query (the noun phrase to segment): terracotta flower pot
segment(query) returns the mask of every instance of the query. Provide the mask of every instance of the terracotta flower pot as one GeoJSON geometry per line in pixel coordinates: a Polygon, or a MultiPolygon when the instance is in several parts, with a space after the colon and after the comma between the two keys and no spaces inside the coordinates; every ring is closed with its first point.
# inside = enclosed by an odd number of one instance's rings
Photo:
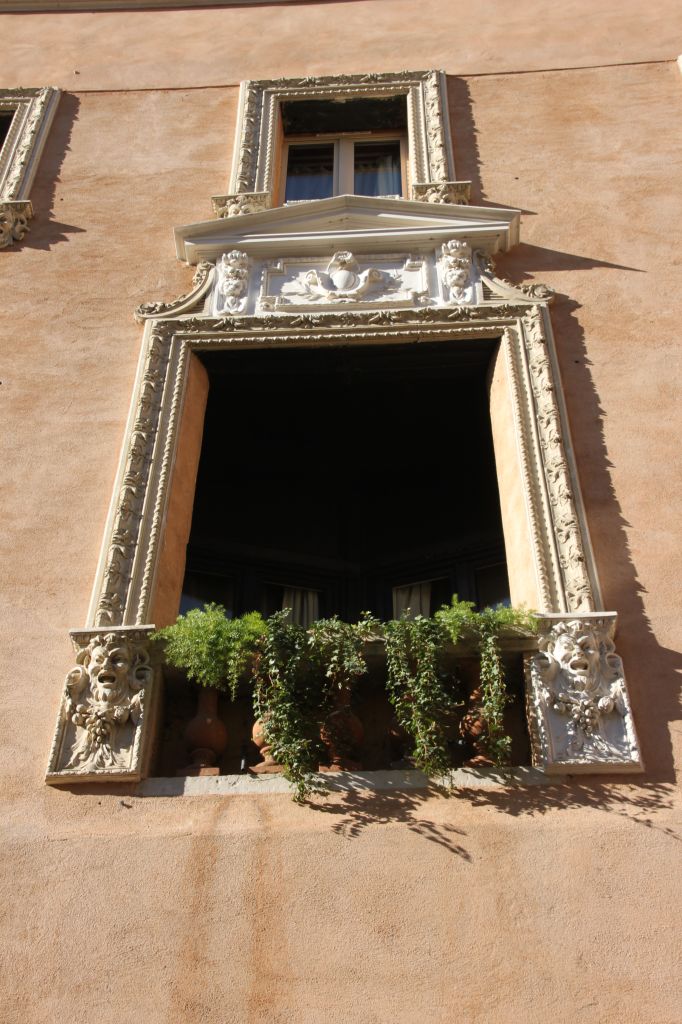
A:
{"type": "Polygon", "coordinates": [[[259,753],[263,758],[262,762],[250,768],[249,771],[258,774],[282,773],[283,769],[274,759],[271,753],[271,748],[266,738],[263,721],[262,719],[257,719],[252,730],[252,740],[254,744],[258,749],[259,753]]]}
{"type": "Polygon", "coordinates": [[[320,767],[320,771],[360,770],[362,766],[358,756],[364,737],[364,730],[361,722],[350,706],[351,692],[349,687],[341,687],[336,695],[335,708],[327,717],[321,727],[320,736],[328,750],[330,765],[320,767]]]}
{"type": "Polygon", "coordinates": [[[185,730],[185,737],[191,758],[191,765],[177,773],[180,775],[219,775],[219,768],[217,762],[227,746],[228,735],[226,727],[218,715],[218,691],[213,688],[199,688],[197,711],[194,717],[189,721],[185,730]]]}

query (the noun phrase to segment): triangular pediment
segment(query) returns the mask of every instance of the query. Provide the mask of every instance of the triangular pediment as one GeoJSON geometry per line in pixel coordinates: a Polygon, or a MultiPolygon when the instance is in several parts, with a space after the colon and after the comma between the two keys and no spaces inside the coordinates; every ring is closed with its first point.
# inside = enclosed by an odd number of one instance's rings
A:
{"type": "Polygon", "coordinates": [[[299,203],[243,215],[180,226],[175,229],[176,247],[179,258],[193,265],[205,260],[214,261],[223,253],[232,249],[244,250],[255,256],[276,256],[283,252],[304,254],[325,253],[338,249],[351,249],[355,252],[405,251],[454,238],[465,240],[474,248],[489,254],[507,250],[518,242],[520,210],[388,199],[358,196],[339,196],[333,198],[299,203]]]}

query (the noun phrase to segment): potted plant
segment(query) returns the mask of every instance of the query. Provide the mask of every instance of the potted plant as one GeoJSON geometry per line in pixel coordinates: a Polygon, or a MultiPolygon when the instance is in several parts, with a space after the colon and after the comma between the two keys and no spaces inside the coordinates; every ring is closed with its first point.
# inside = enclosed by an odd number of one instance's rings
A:
{"type": "Polygon", "coordinates": [[[256,651],[267,626],[260,613],[252,612],[237,618],[228,618],[223,606],[211,602],[202,609],[193,609],[178,618],[174,624],[158,630],[153,636],[164,642],[166,661],[172,666],[185,670],[188,678],[199,686],[197,713],[186,727],[185,736],[191,756],[191,764],[180,774],[199,775],[219,774],[217,762],[227,744],[227,729],[218,716],[218,693],[226,690],[234,701],[239,681],[256,651]]]}

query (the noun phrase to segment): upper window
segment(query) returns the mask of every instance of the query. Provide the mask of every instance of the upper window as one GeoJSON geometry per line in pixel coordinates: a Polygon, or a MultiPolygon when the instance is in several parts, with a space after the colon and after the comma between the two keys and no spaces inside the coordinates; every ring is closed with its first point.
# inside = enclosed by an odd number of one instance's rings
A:
{"type": "Polygon", "coordinates": [[[456,203],[468,201],[469,182],[456,182],[448,123],[445,74],[437,71],[406,71],[242,82],[234,155],[228,195],[213,196],[213,207],[219,218],[257,212],[282,204],[348,194],[456,203]]]}
{"type": "Polygon", "coordinates": [[[376,99],[369,98],[287,102],[281,104],[283,148],[281,194],[283,203],[326,198],[336,195],[351,194],[399,198],[406,195],[407,179],[407,123],[406,96],[376,99]]]}

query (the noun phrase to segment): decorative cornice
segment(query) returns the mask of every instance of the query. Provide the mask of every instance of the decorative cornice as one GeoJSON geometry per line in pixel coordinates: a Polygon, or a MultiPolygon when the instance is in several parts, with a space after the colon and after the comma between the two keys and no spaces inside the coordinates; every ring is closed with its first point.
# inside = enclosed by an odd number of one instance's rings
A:
{"type": "Polygon", "coordinates": [[[140,0],[136,2],[132,0],[0,0],[0,13],[57,12],[82,11],[91,12],[117,10],[141,10],[165,8],[185,8],[226,7],[261,5],[265,2],[270,6],[292,4],[299,0],[140,0]]]}

